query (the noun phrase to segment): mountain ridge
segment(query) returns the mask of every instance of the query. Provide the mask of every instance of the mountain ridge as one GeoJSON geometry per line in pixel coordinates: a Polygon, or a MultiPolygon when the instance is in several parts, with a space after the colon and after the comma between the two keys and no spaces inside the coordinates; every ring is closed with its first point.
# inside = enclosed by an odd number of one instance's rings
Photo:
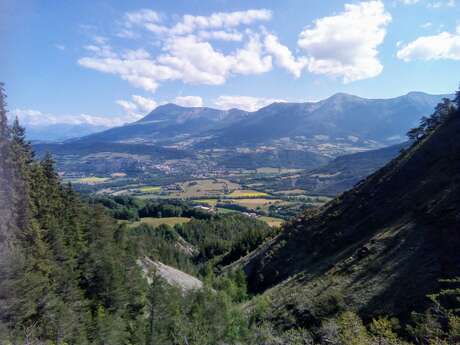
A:
{"type": "Polygon", "coordinates": [[[203,147],[253,144],[259,142],[267,142],[285,137],[300,136],[328,135],[334,140],[344,136],[346,141],[348,136],[363,137],[362,140],[385,140],[383,136],[378,136],[373,128],[389,127],[387,137],[400,135],[419,119],[422,115],[429,115],[429,111],[446,95],[433,95],[417,92],[413,92],[399,97],[384,99],[369,99],[343,93],[338,93],[318,102],[275,102],[252,112],[237,109],[221,110],[208,107],[185,107],[171,103],[159,106],[138,121],[80,138],[75,140],[106,141],[149,141],[153,142],[170,141],[179,141],[186,137],[212,136],[204,142],[200,141],[194,146],[203,147]],[[390,113],[387,118],[401,121],[402,113],[411,114],[409,119],[400,124],[396,123],[393,133],[387,119],[381,117],[382,109],[390,113]],[[371,120],[377,121],[378,125],[372,127],[371,120]],[[360,126],[358,120],[368,124],[360,126]],[[369,112],[373,107],[379,108],[369,112]],[[367,113],[373,117],[369,120],[367,113]]]}

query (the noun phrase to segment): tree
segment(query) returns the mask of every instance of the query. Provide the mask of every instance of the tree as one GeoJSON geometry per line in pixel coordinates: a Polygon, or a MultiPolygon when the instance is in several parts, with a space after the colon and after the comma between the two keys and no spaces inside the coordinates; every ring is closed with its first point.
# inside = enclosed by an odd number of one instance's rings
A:
{"type": "Polygon", "coordinates": [[[460,109],[460,86],[458,90],[457,90],[454,98],[454,102],[457,108],[457,110],[460,109]]]}

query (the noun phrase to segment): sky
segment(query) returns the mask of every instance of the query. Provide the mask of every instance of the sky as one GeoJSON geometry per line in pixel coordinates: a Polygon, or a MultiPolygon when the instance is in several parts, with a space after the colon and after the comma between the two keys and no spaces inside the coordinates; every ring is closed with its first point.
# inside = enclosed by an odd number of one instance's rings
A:
{"type": "Polygon", "coordinates": [[[0,80],[5,83],[10,114],[19,117],[26,126],[57,124],[84,124],[110,127],[137,120],[157,106],[171,102],[185,106],[207,106],[224,109],[235,107],[252,111],[275,101],[303,102],[320,100],[340,91],[368,98],[391,98],[414,90],[437,94],[450,93],[458,87],[460,77],[460,0],[370,0],[366,1],[272,0],[41,0],[0,0],[0,80]]]}

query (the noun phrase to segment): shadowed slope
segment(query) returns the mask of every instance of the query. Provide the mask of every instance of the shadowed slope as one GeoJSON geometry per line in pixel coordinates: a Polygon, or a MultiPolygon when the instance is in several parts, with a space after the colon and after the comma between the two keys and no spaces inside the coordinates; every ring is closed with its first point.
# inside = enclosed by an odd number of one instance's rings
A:
{"type": "Polygon", "coordinates": [[[287,309],[300,322],[317,321],[343,304],[360,311],[364,316],[383,314],[403,315],[412,310],[422,308],[427,301],[425,295],[438,288],[438,279],[460,275],[460,166],[460,115],[456,113],[430,135],[352,189],[331,202],[315,215],[303,215],[287,226],[282,234],[245,259],[244,268],[248,276],[250,289],[254,292],[262,292],[271,287],[270,293],[275,301],[275,316],[282,318],[287,309]]]}

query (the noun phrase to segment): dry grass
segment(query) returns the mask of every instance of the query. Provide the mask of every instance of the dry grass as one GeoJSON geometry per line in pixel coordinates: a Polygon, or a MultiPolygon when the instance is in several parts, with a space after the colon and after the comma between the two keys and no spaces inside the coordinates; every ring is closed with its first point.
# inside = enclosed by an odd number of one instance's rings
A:
{"type": "Polygon", "coordinates": [[[191,218],[181,217],[166,217],[162,218],[144,217],[146,218],[142,218],[138,221],[131,224],[130,226],[137,226],[143,223],[156,227],[160,225],[165,224],[171,226],[173,226],[177,224],[183,224],[188,222],[192,219],[191,218]]]}
{"type": "Polygon", "coordinates": [[[143,193],[159,193],[161,191],[161,187],[157,186],[146,186],[139,188],[139,191],[143,193]]]}
{"type": "Polygon", "coordinates": [[[269,226],[274,227],[280,227],[284,221],[283,219],[271,217],[266,216],[262,216],[258,218],[260,220],[266,222],[269,226]]]}
{"type": "Polygon", "coordinates": [[[94,177],[90,177],[80,178],[72,181],[73,183],[86,184],[90,185],[99,184],[106,182],[110,180],[110,178],[104,177],[98,177],[92,176],[94,177]]]}

